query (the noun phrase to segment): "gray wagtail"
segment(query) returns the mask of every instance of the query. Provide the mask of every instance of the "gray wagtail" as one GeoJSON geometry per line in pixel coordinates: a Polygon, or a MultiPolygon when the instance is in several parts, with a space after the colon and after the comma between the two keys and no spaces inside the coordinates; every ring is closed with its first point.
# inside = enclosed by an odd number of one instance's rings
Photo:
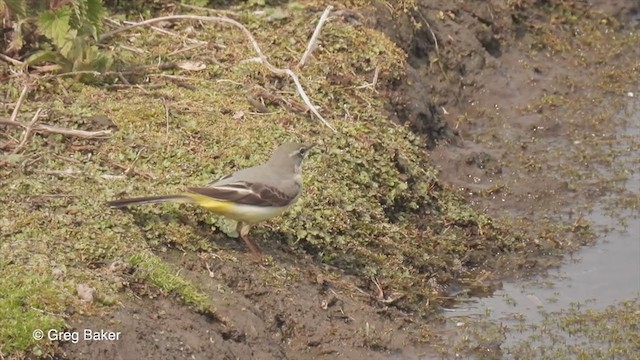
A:
{"type": "Polygon", "coordinates": [[[249,229],[253,224],[270,219],[283,213],[296,202],[302,191],[302,178],[301,169],[303,161],[307,153],[315,144],[302,144],[290,142],[281,145],[274,151],[271,157],[266,163],[252,167],[240,170],[211,183],[205,187],[189,188],[184,194],[145,197],[116,200],[106,203],[113,208],[119,208],[142,204],[164,202],[182,202],[193,203],[224,217],[237,221],[237,231],[251,252],[258,256],[261,252],[258,246],[248,235],[249,229]]]}

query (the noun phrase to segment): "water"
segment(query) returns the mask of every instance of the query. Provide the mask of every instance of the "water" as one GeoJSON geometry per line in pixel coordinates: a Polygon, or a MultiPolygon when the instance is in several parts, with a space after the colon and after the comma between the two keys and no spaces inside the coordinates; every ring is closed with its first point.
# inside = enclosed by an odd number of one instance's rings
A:
{"type": "MultiPolygon", "coordinates": [[[[473,299],[448,313],[454,323],[479,316],[484,316],[511,329],[516,328],[518,323],[533,324],[541,324],[547,314],[570,309],[578,302],[583,309],[601,310],[624,300],[640,298],[640,209],[618,210],[613,218],[605,209],[605,205],[620,199],[621,194],[616,197],[601,199],[592,212],[585,217],[597,229],[613,229],[600,234],[595,245],[584,248],[566,260],[560,268],[528,281],[507,282],[490,297],[473,299]],[[625,218],[626,226],[620,223],[621,218],[625,218]]],[[[640,192],[640,169],[629,169],[630,176],[624,185],[628,196],[638,196],[640,192]]],[[[635,109],[635,115],[628,118],[627,127],[621,130],[628,137],[640,137],[640,109],[635,109]]],[[[508,348],[531,335],[531,331],[506,331],[502,348],[508,348]]],[[[640,154],[630,151],[628,156],[638,158],[640,154]]],[[[637,92],[632,100],[637,108],[637,92]]],[[[637,160],[628,162],[637,165],[637,160]]]]}
{"type": "MultiPolygon", "coordinates": [[[[617,229],[601,236],[595,246],[585,248],[569,259],[559,269],[551,271],[543,277],[538,277],[528,281],[513,283],[504,283],[502,289],[497,291],[490,297],[480,299],[465,308],[459,308],[451,313],[455,316],[485,314],[488,308],[494,319],[505,320],[512,318],[514,313],[524,315],[528,321],[542,321],[540,310],[551,312],[569,308],[572,303],[581,303],[590,309],[600,309],[623,300],[640,296],[640,218],[628,212],[629,227],[625,230],[617,229]]],[[[617,221],[605,215],[603,211],[595,211],[587,218],[597,225],[619,228],[617,221]]]]}

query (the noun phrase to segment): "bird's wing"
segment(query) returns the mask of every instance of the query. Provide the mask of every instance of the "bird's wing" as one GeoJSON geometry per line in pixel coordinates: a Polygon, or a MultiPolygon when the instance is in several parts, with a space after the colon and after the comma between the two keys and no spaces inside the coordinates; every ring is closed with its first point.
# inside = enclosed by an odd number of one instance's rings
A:
{"type": "Polygon", "coordinates": [[[227,201],[247,205],[270,207],[280,207],[289,205],[295,199],[296,195],[288,195],[274,187],[260,183],[243,181],[238,181],[230,183],[198,188],[189,188],[188,191],[194,193],[206,196],[221,201],[227,201]]]}

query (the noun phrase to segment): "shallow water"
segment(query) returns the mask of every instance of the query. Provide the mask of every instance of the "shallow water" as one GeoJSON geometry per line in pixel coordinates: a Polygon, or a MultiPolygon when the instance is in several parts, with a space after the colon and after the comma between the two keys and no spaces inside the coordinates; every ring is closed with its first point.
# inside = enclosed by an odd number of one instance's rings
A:
{"type": "MultiPolygon", "coordinates": [[[[610,231],[601,231],[594,245],[582,249],[572,256],[567,258],[559,269],[551,270],[546,274],[527,281],[505,282],[502,288],[489,297],[475,298],[448,312],[447,316],[456,322],[479,316],[485,316],[512,329],[523,320],[525,324],[540,324],[544,319],[544,314],[570,309],[574,304],[580,304],[581,309],[600,310],[628,299],[640,298],[640,209],[626,210],[618,210],[613,218],[605,208],[605,204],[610,204],[615,198],[606,198],[600,200],[591,213],[585,216],[596,230],[610,229],[610,231]],[[626,222],[626,226],[619,221],[622,217],[626,222]]],[[[640,195],[640,170],[628,168],[630,175],[624,186],[629,194],[640,195]]],[[[634,115],[628,119],[627,126],[623,131],[626,136],[640,136],[640,110],[635,110],[634,115]]],[[[507,331],[503,347],[509,347],[532,334],[526,331],[507,331]]],[[[635,108],[640,102],[637,92],[631,99],[635,108]]],[[[629,156],[639,157],[638,152],[630,152],[629,156]]]]}
{"type": "MultiPolygon", "coordinates": [[[[477,299],[465,307],[458,308],[450,313],[455,316],[485,314],[487,309],[491,311],[491,317],[500,320],[510,319],[514,313],[523,314],[528,321],[542,321],[540,310],[551,312],[569,308],[572,303],[582,303],[586,309],[601,309],[625,299],[629,299],[640,295],[640,217],[636,216],[628,219],[629,227],[622,231],[618,229],[601,236],[595,245],[581,250],[557,270],[553,270],[543,276],[524,282],[504,283],[502,289],[497,291],[490,297],[477,299]]],[[[619,228],[617,221],[610,218],[601,211],[595,211],[587,218],[596,224],[610,227],[619,228]]]]}

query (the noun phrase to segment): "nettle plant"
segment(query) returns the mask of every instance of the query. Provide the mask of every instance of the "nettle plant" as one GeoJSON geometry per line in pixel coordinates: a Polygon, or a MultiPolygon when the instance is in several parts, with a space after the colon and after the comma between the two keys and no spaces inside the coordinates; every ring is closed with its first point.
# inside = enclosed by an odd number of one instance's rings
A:
{"type": "Polygon", "coordinates": [[[33,52],[27,59],[27,65],[38,65],[44,63],[54,63],[57,71],[66,72],[85,70],[105,71],[110,67],[112,60],[108,53],[100,50],[96,44],[101,30],[101,23],[105,10],[101,0],[0,0],[0,13],[13,20],[13,35],[5,51],[9,53],[14,52],[33,52]]]}

